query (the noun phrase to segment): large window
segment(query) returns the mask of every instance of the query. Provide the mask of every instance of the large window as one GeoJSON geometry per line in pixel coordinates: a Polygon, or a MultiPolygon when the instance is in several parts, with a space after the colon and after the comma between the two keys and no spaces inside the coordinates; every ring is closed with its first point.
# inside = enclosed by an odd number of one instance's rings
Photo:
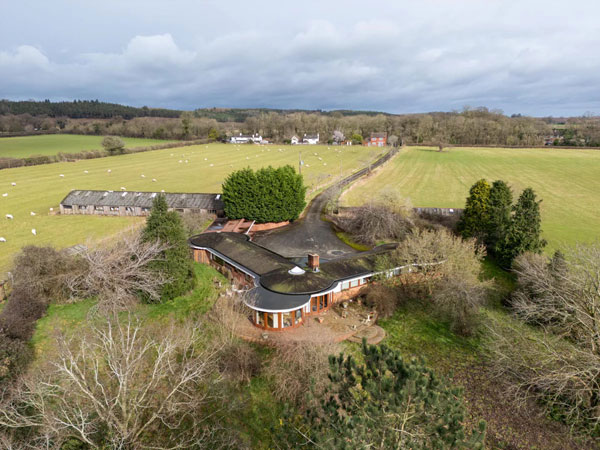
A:
{"type": "Polygon", "coordinates": [[[282,313],[282,328],[290,327],[294,324],[293,319],[293,314],[292,312],[282,313]]]}
{"type": "Polygon", "coordinates": [[[260,312],[256,312],[256,324],[262,327],[264,327],[264,313],[260,312]]]}
{"type": "Polygon", "coordinates": [[[297,324],[301,323],[302,321],[302,311],[303,310],[299,309],[295,311],[295,319],[294,323],[297,324]]]}

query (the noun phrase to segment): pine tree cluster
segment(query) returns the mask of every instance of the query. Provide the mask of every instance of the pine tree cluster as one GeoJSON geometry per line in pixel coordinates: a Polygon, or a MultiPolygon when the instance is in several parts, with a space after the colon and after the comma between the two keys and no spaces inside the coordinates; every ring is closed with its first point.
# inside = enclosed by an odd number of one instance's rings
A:
{"type": "Polygon", "coordinates": [[[249,168],[236,171],[229,175],[222,186],[223,193],[222,197],[225,205],[225,214],[231,219],[242,219],[253,220],[259,223],[290,221],[297,219],[306,204],[305,198],[306,188],[303,183],[302,175],[297,174],[292,166],[288,165],[278,168],[268,167],[254,171],[249,168]]]}
{"type": "Polygon", "coordinates": [[[384,345],[379,346],[369,345],[363,340],[361,363],[351,356],[330,356],[330,387],[313,408],[308,408],[304,414],[288,414],[281,421],[279,436],[291,448],[356,449],[376,449],[399,448],[424,449],[463,448],[482,449],[485,436],[485,422],[480,422],[478,429],[466,432],[464,427],[465,411],[461,389],[453,387],[416,359],[408,361],[402,358],[399,352],[384,345]]]}
{"type": "Polygon", "coordinates": [[[481,179],[471,187],[469,196],[466,201],[465,209],[458,226],[458,230],[464,238],[475,237],[486,245],[488,252],[494,255],[503,266],[510,267],[515,257],[525,252],[540,252],[546,244],[545,240],[541,238],[541,225],[540,204],[533,189],[525,188],[514,205],[511,190],[507,183],[501,180],[494,181],[491,187],[486,179],[481,179]]]}

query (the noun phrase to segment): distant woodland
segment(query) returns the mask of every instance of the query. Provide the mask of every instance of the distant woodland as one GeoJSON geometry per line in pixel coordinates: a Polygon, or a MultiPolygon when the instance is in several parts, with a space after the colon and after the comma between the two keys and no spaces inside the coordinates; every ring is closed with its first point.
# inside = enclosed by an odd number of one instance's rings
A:
{"type": "Polygon", "coordinates": [[[332,142],[334,130],[348,137],[358,135],[367,138],[371,132],[387,132],[391,144],[413,144],[452,146],[535,146],[550,145],[600,147],[600,117],[588,115],[579,117],[559,118],[550,117],[538,118],[518,115],[508,116],[499,111],[483,107],[473,108],[465,107],[462,111],[413,114],[390,114],[367,111],[319,111],[213,108],[184,111],[145,107],[140,108],[101,102],[97,100],[65,102],[0,100],[0,135],[10,135],[58,132],[63,133],[98,135],[114,135],[162,139],[204,139],[224,140],[235,133],[258,133],[274,142],[284,142],[292,136],[319,133],[323,143],[332,142]]]}

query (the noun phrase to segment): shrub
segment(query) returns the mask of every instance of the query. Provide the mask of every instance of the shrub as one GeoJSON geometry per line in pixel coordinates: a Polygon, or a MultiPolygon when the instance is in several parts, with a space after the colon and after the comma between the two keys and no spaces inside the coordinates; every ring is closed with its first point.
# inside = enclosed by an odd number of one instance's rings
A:
{"type": "Polygon", "coordinates": [[[377,311],[379,318],[386,318],[392,316],[398,306],[400,297],[399,294],[399,290],[389,285],[378,283],[373,283],[362,289],[361,288],[360,296],[367,307],[377,311]]]}
{"type": "Polygon", "coordinates": [[[125,147],[125,144],[123,140],[117,136],[106,136],[102,141],[103,148],[111,154],[117,154],[122,153],[125,147]]]}
{"type": "Polygon", "coordinates": [[[218,363],[220,372],[229,378],[239,382],[249,383],[251,379],[259,374],[261,369],[261,359],[254,347],[247,342],[237,340],[226,345],[219,351],[218,363]]]}
{"type": "Polygon", "coordinates": [[[0,333],[0,387],[5,381],[14,379],[20,375],[32,358],[32,353],[27,343],[21,340],[12,338],[4,334],[0,333]]]}

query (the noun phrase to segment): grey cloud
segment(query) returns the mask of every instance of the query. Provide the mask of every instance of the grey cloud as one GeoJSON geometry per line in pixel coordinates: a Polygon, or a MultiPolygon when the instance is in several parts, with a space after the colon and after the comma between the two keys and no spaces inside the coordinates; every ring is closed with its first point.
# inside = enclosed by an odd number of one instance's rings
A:
{"type": "MultiPolygon", "coordinates": [[[[247,21],[222,17],[222,30],[216,33],[215,26],[200,27],[194,35],[173,22],[161,22],[161,32],[138,32],[125,37],[120,28],[121,44],[108,49],[90,40],[88,51],[70,52],[67,58],[63,57],[63,45],[52,47],[30,45],[25,34],[19,44],[9,48],[0,48],[0,98],[96,98],[139,105],[191,108],[204,106],[373,109],[394,112],[411,112],[460,108],[467,103],[538,115],[580,114],[588,110],[600,112],[600,87],[595,80],[600,68],[600,52],[596,51],[600,36],[590,10],[576,23],[570,24],[551,7],[553,2],[497,0],[478,2],[473,0],[406,2],[391,3],[375,0],[371,15],[364,11],[358,18],[344,10],[337,15],[330,14],[333,2],[323,6],[323,15],[307,14],[300,19],[280,5],[276,15],[265,14],[263,24],[250,14],[247,21]]],[[[311,0],[306,8],[317,8],[311,0]]]]}

